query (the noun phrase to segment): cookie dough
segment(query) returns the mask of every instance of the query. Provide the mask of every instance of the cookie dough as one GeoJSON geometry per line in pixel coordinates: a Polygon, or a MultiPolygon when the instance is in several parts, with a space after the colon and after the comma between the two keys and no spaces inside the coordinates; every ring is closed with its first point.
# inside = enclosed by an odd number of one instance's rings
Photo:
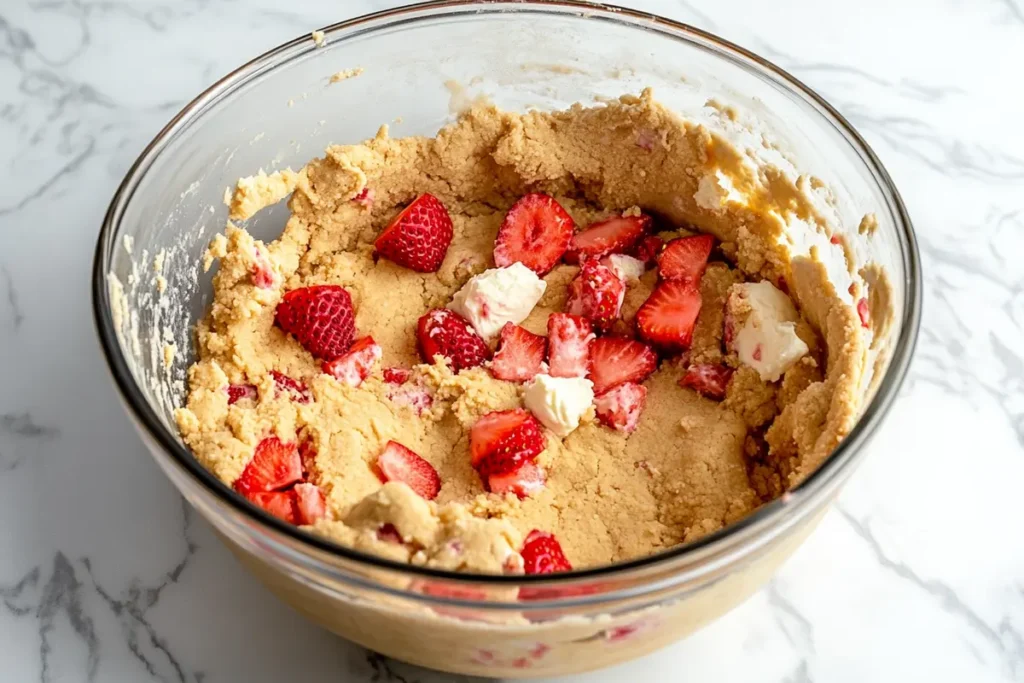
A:
{"type": "MultiPolygon", "coordinates": [[[[679,118],[646,92],[597,107],[518,114],[479,102],[432,138],[390,138],[386,127],[363,144],[333,146],[294,175],[258,176],[239,186],[231,212],[240,219],[258,209],[253,200],[277,201],[289,188],[291,216],[280,239],[265,245],[231,223],[209,255],[219,260],[213,305],[197,329],[198,361],[191,367],[188,403],[175,414],[183,437],[203,465],[228,484],[238,478],[258,442],[269,435],[309,444],[316,453],[311,476],[327,497],[328,515],[309,530],[362,550],[404,561],[467,571],[514,571],[516,551],[531,528],[554,533],[576,569],[641,557],[701,537],[741,518],[808,476],[856,422],[866,347],[856,311],[838,296],[820,262],[791,258],[779,239],[791,214],[813,222],[816,212],[801,183],[772,168],[752,169],[745,156],[710,128],[679,118]],[[483,413],[523,406],[523,385],[497,380],[481,367],[453,374],[445,364],[423,364],[416,348],[416,320],[429,309],[446,306],[471,277],[491,267],[495,236],[506,210],[527,191],[553,195],[579,225],[638,208],[657,217],[662,238],[705,232],[718,238],[722,255],[709,264],[700,283],[703,304],[686,359],[666,359],[645,383],[649,394],[637,430],[628,436],[596,423],[591,410],[565,439],[547,432],[547,448],[537,459],[548,475],[545,488],[524,500],[487,493],[468,456],[468,430],[483,413]],[[274,324],[275,306],[289,289],[327,283],[343,285],[353,296],[358,336],[371,335],[383,349],[383,360],[357,389],[322,373],[319,362],[274,324]],[[734,284],[764,280],[789,291],[800,313],[792,328],[808,352],[773,382],[723,349],[725,300],[734,284]],[[440,271],[423,275],[374,257],[372,241],[402,207],[426,191],[441,199],[451,214],[455,234],[440,271]],[[442,477],[437,501],[425,502],[401,484],[382,485],[371,464],[389,440],[399,441],[428,460],[442,477]],[[679,385],[685,362],[729,364],[736,369],[724,401],[713,401],[679,385]],[[276,390],[272,371],[305,383],[310,401],[276,390]],[[411,368],[410,380],[399,387],[383,380],[383,367],[411,368]],[[228,405],[228,385],[255,385],[255,397],[228,405]],[[385,523],[396,528],[403,542],[377,533],[385,523]],[[255,282],[254,268],[273,274],[255,282]]],[[[545,335],[548,314],[564,310],[567,286],[579,268],[560,264],[544,277],[547,289],[522,326],[545,335]]],[[[657,272],[650,270],[628,280],[621,332],[656,285],[657,272]]]]}

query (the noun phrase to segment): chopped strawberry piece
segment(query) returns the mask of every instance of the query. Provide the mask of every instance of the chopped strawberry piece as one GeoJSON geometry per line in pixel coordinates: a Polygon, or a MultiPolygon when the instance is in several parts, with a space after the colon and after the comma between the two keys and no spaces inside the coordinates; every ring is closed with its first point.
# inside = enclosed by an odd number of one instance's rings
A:
{"type": "Polygon", "coordinates": [[[865,328],[870,328],[870,312],[869,303],[866,298],[862,298],[857,301],[856,308],[858,314],[862,325],[865,328]]]}
{"type": "Polygon", "coordinates": [[[301,345],[315,357],[329,361],[345,353],[350,347],[354,331],[354,314],[350,295],[343,287],[335,285],[319,285],[292,290],[285,294],[276,310],[276,323],[287,333],[294,335],[301,345]]]}
{"type": "Polygon", "coordinates": [[[728,385],[734,370],[726,366],[717,364],[692,364],[687,368],[686,372],[679,382],[680,386],[692,388],[700,394],[709,398],[720,400],[725,398],[728,385]]]}
{"type": "Polygon", "coordinates": [[[500,227],[495,241],[494,258],[497,267],[507,267],[519,261],[539,275],[544,275],[557,263],[568,247],[575,228],[574,220],[555,199],[543,193],[531,193],[520,198],[508,211],[500,227]]]}
{"type": "Polygon", "coordinates": [[[253,493],[247,497],[256,505],[272,515],[292,524],[298,524],[298,511],[296,501],[296,495],[293,490],[286,491],[262,492],[253,493]]]}
{"type": "Polygon", "coordinates": [[[302,479],[302,463],[295,443],[282,443],[278,437],[273,436],[264,439],[256,446],[253,456],[234,485],[236,491],[247,497],[255,493],[281,490],[302,479]]]}
{"type": "Polygon", "coordinates": [[[649,266],[654,263],[664,244],[664,240],[656,235],[648,235],[641,239],[630,252],[630,255],[643,261],[649,266]]]}
{"type": "Polygon", "coordinates": [[[395,404],[399,406],[407,406],[413,409],[420,416],[431,408],[433,401],[431,394],[426,388],[418,384],[411,385],[395,385],[388,389],[387,394],[388,398],[395,404]]]}
{"type": "Polygon", "coordinates": [[[531,461],[526,461],[518,469],[506,474],[491,474],[487,480],[489,491],[499,494],[510,492],[515,494],[518,498],[523,499],[532,495],[544,487],[546,479],[544,470],[531,461]]]}
{"type": "Polygon", "coordinates": [[[701,296],[699,291],[693,284],[675,281],[661,282],[637,312],[636,321],[641,337],[658,346],[673,350],[677,350],[689,347],[693,331],[701,306],[701,296]]]}
{"type": "Polygon", "coordinates": [[[527,575],[552,573],[572,570],[572,566],[566,557],[558,541],[552,534],[534,529],[527,535],[521,552],[524,562],[524,570],[527,575]]]}
{"type": "Polygon", "coordinates": [[[536,335],[513,323],[509,322],[504,325],[500,334],[500,345],[490,365],[490,372],[496,378],[509,381],[526,382],[542,371],[547,348],[547,341],[545,337],[536,335]]]}
{"type": "Polygon", "coordinates": [[[505,475],[516,471],[526,463],[534,460],[546,447],[541,425],[529,411],[520,408],[506,411],[494,411],[483,416],[473,425],[469,436],[471,456],[471,463],[478,471],[485,482],[494,475],[505,475]]]}
{"type": "Polygon", "coordinates": [[[374,243],[377,251],[381,256],[399,265],[418,272],[436,272],[443,262],[453,235],[452,221],[446,208],[435,196],[425,193],[418,197],[395,217],[374,243]]]}
{"type": "Polygon", "coordinates": [[[578,263],[587,258],[600,258],[611,253],[627,253],[649,231],[653,223],[652,217],[645,215],[638,216],[616,216],[593,223],[582,231],[574,235],[564,258],[569,263],[578,263]]]}
{"type": "Polygon", "coordinates": [[[374,201],[374,190],[368,187],[364,187],[352,200],[367,209],[371,208],[374,201]]]}
{"type": "Polygon", "coordinates": [[[323,362],[322,371],[331,375],[341,382],[351,387],[358,387],[371,373],[374,365],[382,356],[382,348],[368,335],[354,342],[347,353],[331,361],[323,362]]]}
{"type": "Polygon", "coordinates": [[[407,368],[397,367],[388,367],[383,370],[383,374],[385,382],[398,385],[403,384],[408,381],[411,375],[411,371],[407,368]]]}
{"type": "Polygon", "coordinates": [[[562,313],[554,313],[549,316],[547,323],[548,334],[549,374],[554,377],[585,377],[589,369],[590,359],[590,347],[595,337],[590,322],[581,317],[562,313]]]}
{"type": "Polygon", "coordinates": [[[457,373],[461,370],[479,366],[491,357],[491,350],[466,319],[449,309],[433,309],[419,319],[417,333],[421,354],[426,362],[433,362],[434,355],[440,355],[448,360],[451,364],[453,372],[457,373]]]}
{"type": "Polygon", "coordinates": [[[663,280],[676,280],[689,283],[698,283],[704,271],[714,243],[714,238],[710,235],[703,234],[675,239],[669,242],[657,257],[659,274],[663,280]]]}
{"type": "Polygon", "coordinates": [[[253,265],[251,271],[251,275],[254,286],[265,289],[273,288],[276,282],[276,276],[271,261],[267,255],[257,248],[255,254],[253,265]]]}
{"type": "Polygon", "coordinates": [[[311,394],[306,384],[277,371],[270,371],[275,383],[276,390],[279,395],[282,392],[290,394],[292,399],[299,403],[309,403],[311,400],[311,394]]]}
{"type": "Polygon", "coordinates": [[[228,400],[228,404],[231,405],[242,399],[254,399],[258,397],[257,386],[249,384],[241,385],[229,385],[227,388],[228,400]]]}
{"type": "Polygon", "coordinates": [[[389,523],[383,523],[378,529],[376,533],[379,540],[390,543],[400,544],[405,543],[401,535],[393,524],[389,523]]]}
{"type": "Polygon", "coordinates": [[[611,269],[594,259],[585,260],[578,275],[568,286],[569,293],[566,306],[567,312],[573,315],[581,316],[589,320],[597,330],[606,331],[619,316],[626,289],[625,284],[611,269]]]}
{"type": "Polygon", "coordinates": [[[427,500],[433,500],[439,493],[441,486],[441,482],[437,471],[430,463],[408,448],[394,441],[389,441],[384,450],[377,458],[377,466],[385,481],[397,481],[405,483],[416,493],[427,500]]]}
{"type": "Polygon", "coordinates": [[[657,367],[657,356],[649,346],[639,341],[618,337],[603,337],[594,341],[590,350],[591,355],[590,378],[593,383],[595,395],[599,395],[625,382],[643,382],[657,367]]]}
{"type": "Polygon", "coordinates": [[[646,402],[647,388],[641,385],[631,382],[626,382],[596,397],[595,406],[598,419],[608,427],[629,434],[635,430],[638,424],[640,416],[646,402]]]}
{"type": "Polygon", "coordinates": [[[294,490],[296,499],[297,519],[297,525],[309,525],[326,516],[326,504],[323,494],[316,485],[308,483],[300,483],[295,485],[294,490]]]}
{"type": "Polygon", "coordinates": [[[317,451],[312,439],[308,438],[302,438],[298,445],[298,449],[302,470],[302,476],[303,480],[307,480],[318,472],[316,464],[317,451]]]}
{"type": "Polygon", "coordinates": [[[843,242],[840,236],[836,234],[835,234],[830,237],[830,243],[834,245],[839,245],[843,242]]]}

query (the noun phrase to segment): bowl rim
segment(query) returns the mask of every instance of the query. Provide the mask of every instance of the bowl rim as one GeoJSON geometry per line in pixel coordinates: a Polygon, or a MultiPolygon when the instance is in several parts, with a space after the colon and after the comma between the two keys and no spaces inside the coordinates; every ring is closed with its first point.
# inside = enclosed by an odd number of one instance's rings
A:
{"type": "MultiPolygon", "coordinates": [[[[892,179],[870,146],[847,120],[821,96],[779,66],[727,40],[684,23],[639,10],[580,0],[432,0],[358,16],[320,29],[328,36],[385,20],[392,20],[371,31],[406,22],[438,18],[438,9],[498,16],[530,13],[605,19],[636,29],[658,30],[664,35],[707,49],[709,42],[719,57],[728,59],[742,67],[759,69],[814,108],[825,121],[832,124],[855,150],[887,201],[887,208],[897,219],[897,234],[903,266],[906,297],[899,335],[888,367],[868,405],[851,430],[814,472],[783,496],[765,504],[739,520],[693,542],[682,544],[642,558],[552,575],[514,576],[463,573],[410,565],[356,550],[296,528],[258,508],[205,469],[164,425],[139,388],[123,353],[114,324],[107,275],[121,218],[137,186],[154,160],[178,131],[212,105],[264,71],[287,63],[277,59],[306,43],[302,55],[317,49],[305,34],[269,50],[228,73],[184,106],[141,152],[124,177],[109,204],[97,241],[91,277],[93,316],[102,352],[130,416],[192,479],[221,502],[256,522],[262,532],[273,532],[306,547],[383,570],[444,581],[499,586],[548,584],[553,585],[595,578],[621,577],[634,570],[652,569],[714,551],[752,552],[761,531],[783,527],[786,514],[809,515],[816,500],[827,494],[840,475],[855,464],[856,457],[886,415],[908,371],[921,322],[922,282],[919,248],[910,216],[892,179]]],[[[700,562],[681,565],[675,574],[684,574],[700,562]]],[[[431,596],[399,590],[404,595],[426,600],[431,596]]],[[[589,597],[600,600],[608,595],[596,594],[589,597]]]]}

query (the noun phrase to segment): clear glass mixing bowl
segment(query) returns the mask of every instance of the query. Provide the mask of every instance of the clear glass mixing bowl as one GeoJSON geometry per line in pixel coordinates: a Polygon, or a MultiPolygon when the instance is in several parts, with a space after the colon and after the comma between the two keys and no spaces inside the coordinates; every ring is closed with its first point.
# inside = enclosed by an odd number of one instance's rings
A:
{"type": "MultiPolygon", "coordinates": [[[[143,152],[114,196],[99,236],[93,275],[95,318],[102,346],[128,411],[160,467],[245,564],[295,608],[336,633],[389,656],[437,669],[494,676],[555,675],[597,668],[645,654],[691,632],[750,596],[805,538],[865,452],[865,446],[894,399],[907,368],[917,333],[921,302],[919,260],[910,220],[888,175],[861,137],[819,96],[774,65],[716,37],[678,23],[629,10],[570,2],[438,2],[365,16],[325,28],[323,48],[306,35],[264,54],[216,83],[179,113],[143,152]],[[546,578],[462,575],[392,563],[310,536],[254,507],[202,468],[180,440],[171,411],[183,398],[186,367],[193,361],[192,328],[211,301],[211,278],[200,267],[209,238],[224,227],[223,189],[260,168],[300,167],[331,143],[352,143],[373,135],[381,123],[396,121],[394,135],[431,134],[453,118],[453,109],[483,92],[505,109],[557,108],[640,90],[652,85],[660,101],[689,116],[698,114],[710,96],[756,115],[799,169],[827,181],[836,197],[842,231],[864,256],[885,266],[893,284],[894,322],[883,339],[879,374],[866,390],[860,422],[820,469],[793,491],[732,526],[690,544],[641,560],[546,578]],[[876,214],[879,226],[872,240],[858,239],[857,222],[868,211],[876,214]],[[361,66],[361,76],[331,84],[331,74],[361,66]],[[167,369],[162,348],[173,342],[177,350],[167,369]],[[522,586],[532,591],[532,600],[517,599],[522,586]]],[[[246,226],[259,239],[275,239],[288,215],[283,204],[259,213],[246,226]]]]}

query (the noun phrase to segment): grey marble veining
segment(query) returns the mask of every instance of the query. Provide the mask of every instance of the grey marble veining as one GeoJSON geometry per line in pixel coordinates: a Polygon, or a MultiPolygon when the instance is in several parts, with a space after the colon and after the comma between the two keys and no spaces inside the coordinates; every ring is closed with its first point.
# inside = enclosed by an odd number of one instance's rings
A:
{"type": "MultiPolygon", "coordinates": [[[[1024,96],[1006,66],[1024,64],[1024,5],[1018,0],[828,3],[800,0],[764,4],[747,0],[645,0],[629,4],[708,29],[772,59],[820,92],[861,130],[893,176],[917,225],[924,264],[926,311],[917,356],[893,413],[871,445],[872,453],[817,531],[762,592],[690,639],[633,663],[575,679],[580,681],[661,680],[806,682],[837,681],[1008,681],[1024,679],[1024,543],[1019,542],[1024,453],[1024,96]]],[[[164,0],[13,0],[0,6],[0,376],[0,677],[12,681],[218,682],[280,680],[422,682],[457,680],[365,652],[310,625],[270,596],[239,567],[153,466],[118,403],[94,341],[87,285],[95,236],[113,189],[144,145],[185,102],[231,68],[283,41],[346,16],[396,5],[384,0],[359,2],[164,0]]]]}

